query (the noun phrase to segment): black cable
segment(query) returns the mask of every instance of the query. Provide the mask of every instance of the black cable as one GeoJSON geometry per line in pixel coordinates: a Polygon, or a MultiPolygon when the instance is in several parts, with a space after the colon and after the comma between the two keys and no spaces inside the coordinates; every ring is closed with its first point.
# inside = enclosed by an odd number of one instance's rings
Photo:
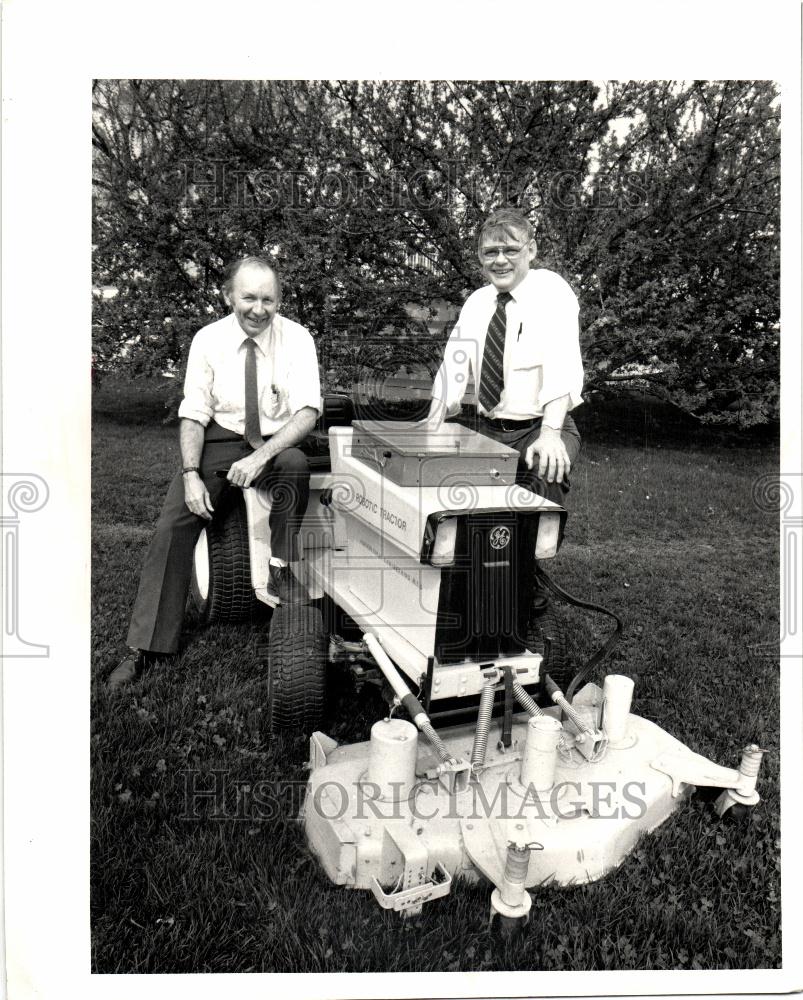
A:
{"type": "Polygon", "coordinates": [[[542,582],[549,591],[567,603],[582,609],[600,613],[613,619],[616,624],[615,630],[601,647],[594,653],[577,673],[571,682],[565,694],[566,700],[571,703],[575,691],[597,665],[607,658],[620,640],[623,628],[622,621],[614,613],[603,607],[590,602],[584,601],[570,594],[549,578],[540,565],[536,564],[536,578],[542,582]]]}

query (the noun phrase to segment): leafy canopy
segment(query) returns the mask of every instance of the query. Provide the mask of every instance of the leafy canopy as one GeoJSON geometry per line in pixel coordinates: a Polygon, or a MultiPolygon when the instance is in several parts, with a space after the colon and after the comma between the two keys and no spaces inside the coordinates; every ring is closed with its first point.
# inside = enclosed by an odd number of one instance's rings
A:
{"type": "Polygon", "coordinates": [[[776,89],[768,82],[556,82],[154,81],[97,81],[94,87],[94,351],[97,365],[139,374],[180,368],[194,331],[224,310],[219,296],[223,266],[238,254],[265,253],[274,259],[285,283],[284,311],[313,330],[329,384],[347,384],[364,371],[436,363],[447,325],[468,292],[481,282],[475,252],[475,231],[487,211],[505,204],[521,206],[537,224],[538,263],[563,273],[579,294],[587,390],[607,390],[636,381],[706,421],[751,424],[777,418],[779,373],[779,111],[776,89]]]}

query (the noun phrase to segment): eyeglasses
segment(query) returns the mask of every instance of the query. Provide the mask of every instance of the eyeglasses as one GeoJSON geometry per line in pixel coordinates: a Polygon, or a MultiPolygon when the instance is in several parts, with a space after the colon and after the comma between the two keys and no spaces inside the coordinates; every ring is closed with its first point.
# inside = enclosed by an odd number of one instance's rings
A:
{"type": "Polygon", "coordinates": [[[513,260],[528,244],[524,244],[517,247],[509,246],[502,246],[483,249],[478,252],[481,260],[487,263],[493,263],[501,252],[507,260],[513,260]]]}

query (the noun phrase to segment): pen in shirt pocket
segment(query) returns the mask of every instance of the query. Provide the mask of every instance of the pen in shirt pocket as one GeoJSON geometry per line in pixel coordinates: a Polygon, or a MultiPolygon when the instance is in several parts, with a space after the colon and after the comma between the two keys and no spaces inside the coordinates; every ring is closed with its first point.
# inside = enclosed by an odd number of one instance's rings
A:
{"type": "Polygon", "coordinates": [[[517,342],[519,341],[522,333],[523,327],[523,323],[520,323],[520,324],[517,335],[517,342]]]}

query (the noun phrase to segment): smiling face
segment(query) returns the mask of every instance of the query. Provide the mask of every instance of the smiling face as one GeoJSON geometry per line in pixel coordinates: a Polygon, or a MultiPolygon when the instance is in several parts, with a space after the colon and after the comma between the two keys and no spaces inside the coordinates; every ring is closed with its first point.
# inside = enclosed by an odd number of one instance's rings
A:
{"type": "Polygon", "coordinates": [[[525,277],[536,255],[536,245],[534,240],[527,240],[526,231],[505,226],[485,232],[481,237],[478,254],[484,276],[495,286],[497,292],[510,292],[518,286],[525,277]]]}
{"type": "Polygon", "coordinates": [[[227,303],[233,310],[241,328],[248,336],[255,337],[262,333],[270,324],[278,308],[280,299],[277,280],[272,272],[266,267],[256,264],[245,264],[237,272],[233,280],[231,289],[226,299],[227,303]]]}

